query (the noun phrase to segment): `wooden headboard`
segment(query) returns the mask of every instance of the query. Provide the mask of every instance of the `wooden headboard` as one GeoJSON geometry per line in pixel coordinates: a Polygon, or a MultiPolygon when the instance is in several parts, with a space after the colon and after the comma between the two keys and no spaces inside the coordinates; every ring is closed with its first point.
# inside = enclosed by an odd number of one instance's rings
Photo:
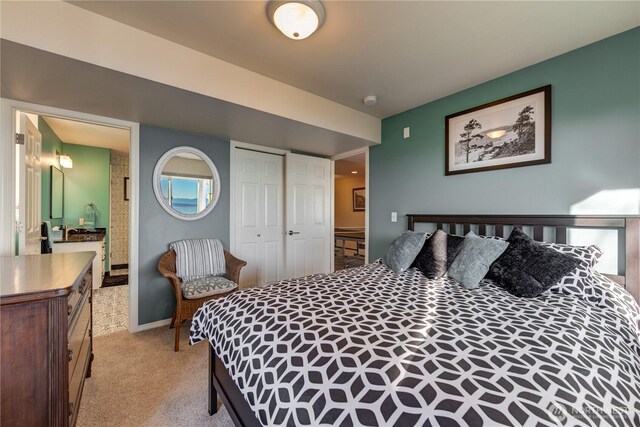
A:
{"type": "Polygon", "coordinates": [[[478,234],[505,237],[505,227],[510,228],[516,227],[526,232],[525,226],[532,231],[532,238],[537,241],[543,241],[545,232],[551,229],[553,238],[546,240],[558,243],[566,243],[567,237],[567,229],[572,228],[611,229],[616,230],[624,237],[624,270],[618,274],[605,274],[611,279],[622,286],[640,303],[640,216],[599,216],[547,215],[536,216],[526,215],[433,215],[411,214],[408,216],[408,230],[414,230],[417,223],[428,223],[435,224],[437,228],[454,234],[458,234],[460,228],[463,235],[473,229],[478,234]]]}

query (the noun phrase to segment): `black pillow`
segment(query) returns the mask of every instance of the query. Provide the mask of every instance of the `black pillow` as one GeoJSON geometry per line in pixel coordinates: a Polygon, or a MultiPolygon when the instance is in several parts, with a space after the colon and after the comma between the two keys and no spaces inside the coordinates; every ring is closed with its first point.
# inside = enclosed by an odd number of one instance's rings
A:
{"type": "Polygon", "coordinates": [[[563,277],[575,269],[580,262],[578,259],[543,246],[530,238],[519,229],[514,228],[507,240],[509,245],[499,258],[490,266],[487,277],[499,286],[503,287],[510,293],[519,297],[531,298],[540,295],[554,285],[563,277]]]}
{"type": "Polygon", "coordinates": [[[414,261],[412,266],[418,268],[427,278],[432,279],[438,278],[444,275],[455,258],[461,250],[464,237],[451,235],[441,230],[437,230],[425,243],[414,261]]]}

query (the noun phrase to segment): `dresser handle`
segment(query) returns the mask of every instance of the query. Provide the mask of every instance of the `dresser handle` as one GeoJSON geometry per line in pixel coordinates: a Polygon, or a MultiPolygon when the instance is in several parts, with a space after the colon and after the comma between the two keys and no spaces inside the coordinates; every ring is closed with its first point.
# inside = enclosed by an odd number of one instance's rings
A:
{"type": "Polygon", "coordinates": [[[67,308],[68,315],[71,315],[73,307],[71,307],[73,306],[69,304],[67,308]]]}
{"type": "Polygon", "coordinates": [[[71,361],[72,361],[73,357],[73,349],[70,349],[69,347],[68,352],[68,360],[71,361]]]}

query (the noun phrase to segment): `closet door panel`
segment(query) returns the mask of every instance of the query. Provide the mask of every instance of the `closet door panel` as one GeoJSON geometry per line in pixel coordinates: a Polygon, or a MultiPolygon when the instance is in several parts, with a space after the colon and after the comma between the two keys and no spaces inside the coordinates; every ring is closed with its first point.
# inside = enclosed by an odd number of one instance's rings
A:
{"type": "Polygon", "coordinates": [[[322,273],[328,273],[330,269],[330,257],[332,253],[331,236],[330,197],[331,181],[329,160],[314,157],[295,154],[286,154],[286,255],[287,277],[298,277],[311,274],[322,273]]]}
{"type": "Polygon", "coordinates": [[[235,230],[235,245],[240,251],[239,256],[249,263],[242,270],[241,285],[261,285],[267,282],[281,279],[284,268],[283,259],[283,161],[281,156],[240,149],[236,149],[236,165],[234,174],[235,190],[234,214],[236,219],[235,230]]]}

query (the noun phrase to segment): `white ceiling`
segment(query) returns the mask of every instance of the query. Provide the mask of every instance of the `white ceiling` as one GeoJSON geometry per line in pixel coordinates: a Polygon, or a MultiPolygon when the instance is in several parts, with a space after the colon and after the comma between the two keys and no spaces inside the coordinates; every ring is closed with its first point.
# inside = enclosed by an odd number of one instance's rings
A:
{"type": "Polygon", "coordinates": [[[47,123],[60,139],[65,143],[105,148],[114,150],[125,153],[129,153],[129,130],[120,128],[106,126],[47,116],[42,116],[47,123]]]}
{"type": "Polygon", "coordinates": [[[83,1],[72,4],[326,98],[381,118],[389,116],[539,62],[640,25],[640,2],[594,1],[448,1],[325,1],[326,23],[317,33],[302,41],[293,41],[280,34],[266,18],[266,1],[83,1]],[[377,94],[380,102],[374,107],[365,107],[361,101],[368,94],[377,94]]]}

